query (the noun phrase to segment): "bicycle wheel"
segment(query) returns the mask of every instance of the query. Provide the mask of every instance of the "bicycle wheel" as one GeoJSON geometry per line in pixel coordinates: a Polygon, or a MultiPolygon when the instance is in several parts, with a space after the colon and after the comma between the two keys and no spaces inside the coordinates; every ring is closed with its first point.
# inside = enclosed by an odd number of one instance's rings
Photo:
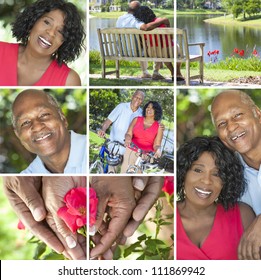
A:
{"type": "Polygon", "coordinates": [[[93,174],[102,174],[104,173],[103,169],[103,165],[101,161],[100,160],[96,160],[95,162],[90,165],[89,172],[93,174]]]}

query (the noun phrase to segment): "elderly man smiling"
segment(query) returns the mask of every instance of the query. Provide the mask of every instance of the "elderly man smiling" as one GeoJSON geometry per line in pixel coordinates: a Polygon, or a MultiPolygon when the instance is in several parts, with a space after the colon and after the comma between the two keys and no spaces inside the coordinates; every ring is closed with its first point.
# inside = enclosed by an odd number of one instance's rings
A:
{"type": "Polygon", "coordinates": [[[41,90],[29,89],[21,92],[16,98],[12,107],[12,120],[15,133],[24,147],[30,152],[37,155],[31,164],[24,170],[20,173],[86,173],[86,136],[68,130],[68,123],[57,102],[51,95],[41,90]]]}

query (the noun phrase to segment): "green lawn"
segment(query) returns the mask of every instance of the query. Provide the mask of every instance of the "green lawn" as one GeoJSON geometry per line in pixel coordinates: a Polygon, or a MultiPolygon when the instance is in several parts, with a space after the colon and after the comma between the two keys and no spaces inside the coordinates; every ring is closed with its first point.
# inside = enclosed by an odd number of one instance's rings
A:
{"type": "MultiPolygon", "coordinates": [[[[114,11],[116,12],[108,12],[94,13],[90,13],[91,17],[108,18],[117,18],[122,15],[126,13],[125,11],[121,12],[120,12],[114,11]]],[[[174,10],[172,9],[153,9],[153,11],[157,16],[158,17],[162,17],[173,18],[174,16],[174,10]]]]}
{"type": "MultiPolygon", "coordinates": [[[[214,69],[204,69],[204,80],[206,80],[216,82],[228,82],[233,79],[246,77],[253,76],[253,77],[257,76],[261,76],[261,72],[249,71],[236,71],[232,70],[214,69]]],[[[198,73],[195,69],[192,69],[191,71],[191,75],[194,75],[198,73]]],[[[185,76],[185,70],[182,70],[182,72],[185,76]]]]}
{"type": "Polygon", "coordinates": [[[235,26],[241,26],[252,27],[257,29],[261,29],[261,15],[258,17],[244,20],[242,17],[234,20],[233,15],[224,15],[222,16],[209,19],[206,19],[205,22],[211,23],[211,24],[235,26]]]}

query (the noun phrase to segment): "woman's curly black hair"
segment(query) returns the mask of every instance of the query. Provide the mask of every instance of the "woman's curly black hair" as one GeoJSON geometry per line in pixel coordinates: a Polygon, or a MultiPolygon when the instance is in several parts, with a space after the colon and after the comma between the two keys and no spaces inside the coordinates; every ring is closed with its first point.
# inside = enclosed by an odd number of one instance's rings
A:
{"type": "Polygon", "coordinates": [[[196,137],[180,146],[177,152],[177,195],[180,201],[184,201],[185,197],[184,190],[184,184],[186,175],[193,163],[201,156],[203,152],[208,152],[212,154],[215,160],[215,163],[218,168],[220,177],[223,184],[221,192],[218,198],[218,202],[221,203],[226,210],[231,207],[233,207],[245,191],[246,184],[243,173],[244,169],[237,155],[226,147],[217,136],[202,136],[200,137],[196,137]]]}
{"type": "Polygon", "coordinates": [[[143,22],[146,24],[152,22],[153,22],[156,17],[156,16],[153,11],[149,7],[145,6],[141,6],[133,13],[134,17],[143,22]]]}
{"type": "Polygon", "coordinates": [[[27,44],[30,32],[37,20],[47,13],[54,10],[60,10],[64,13],[65,17],[64,22],[64,27],[62,32],[64,40],[63,44],[60,47],[57,51],[56,58],[59,64],[70,62],[75,60],[80,54],[84,45],[85,34],[83,24],[82,26],[81,16],[77,9],[75,5],[64,0],[39,0],[27,7],[18,15],[15,21],[12,26],[12,30],[13,36],[24,45],[27,44]]]}
{"type": "Polygon", "coordinates": [[[152,104],[154,111],[155,111],[154,116],[154,120],[156,121],[160,121],[162,117],[162,109],[159,103],[155,101],[150,101],[148,102],[144,105],[142,114],[144,118],[146,115],[146,110],[150,103],[151,104],[152,104]]]}

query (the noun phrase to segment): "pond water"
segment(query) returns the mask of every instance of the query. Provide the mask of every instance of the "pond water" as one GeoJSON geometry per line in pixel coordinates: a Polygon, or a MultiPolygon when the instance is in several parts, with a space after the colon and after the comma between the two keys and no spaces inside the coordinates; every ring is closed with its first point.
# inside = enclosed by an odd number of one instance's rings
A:
{"type": "MultiPolygon", "coordinates": [[[[240,50],[244,49],[245,53],[248,48],[248,55],[252,53],[254,47],[256,46],[257,51],[261,54],[261,46],[260,42],[261,34],[261,29],[245,27],[222,25],[215,25],[204,22],[204,20],[214,16],[208,15],[177,15],[177,27],[187,29],[189,43],[200,42],[205,42],[204,55],[205,62],[209,62],[208,51],[219,50],[218,59],[223,59],[232,55],[235,47],[240,50]]],[[[192,52],[196,53],[195,49],[192,48],[192,52]]]]}
{"type": "MultiPolygon", "coordinates": [[[[214,16],[208,15],[177,15],[177,27],[187,29],[189,43],[200,42],[205,42],[204,55],[205,62],[211,61],[207,55],[208,51],[219,50],[218,60],[223,59],[232,55],[234,48],[238,48],[240,50],[245,49],[245,56],[251,54],[255,45],[259,54],[261,54],[261,46],[260,42],[261,34],[261,29],[245,27],[222,25],[215,25],[204,22],[204,20],[214,16]]],[[[99,45],[97,35],[97,28],[115,27],[117,19],[105,19],[92,17],[94,18],[90,18],[89,27],[89,46],[90,50],[99,50],[99,45]]],[[[198,48],[191,48],[192,53],[197,54],[198,48]]]]}

